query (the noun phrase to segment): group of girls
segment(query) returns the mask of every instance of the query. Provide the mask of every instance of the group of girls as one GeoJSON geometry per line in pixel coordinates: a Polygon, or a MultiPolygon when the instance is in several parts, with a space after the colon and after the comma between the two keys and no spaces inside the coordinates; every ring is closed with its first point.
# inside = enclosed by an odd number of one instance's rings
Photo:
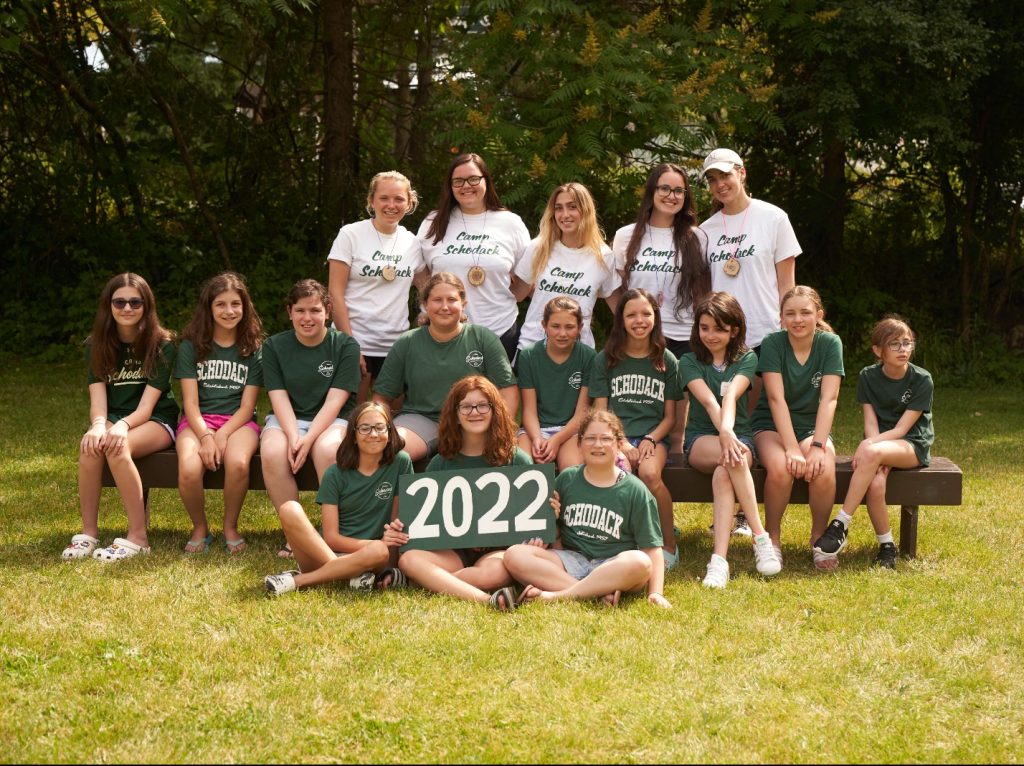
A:
{"type": "MultiPolygon", "coordinates": [[[[357,500],[381,471],[411,470],[411,461],[434,455],[432,470],[523,461],[556,462],[568,481],[579,464],[587,492],[635,472],[628,485],[646,487],[655,520],[633,539],[643,551],[655,527],[661,544],[646,564],[653,600],[661,602],[660,577],[679,560],[670,495],[660,478],[673,441],[680,437],[692,466],[713,474],[715,543],[704,584],[723,588],[730,572],[725,558],[735,502],[753,534],[757,571],[769,576],[781,570],[780,522],[795,477],[811,482],[812,544],[816,566],[833,570],[853,511],[865,494],[882,548],[878,560],[889,567],[895,560],[883,501],[887,468],[926,464],[930,430],[930,377],[908,361],[914,341],[906,324],[898,324],[900,337],[873,344],[884,379],[863,387],[866,438],[857,451],[851,493],[837,519],[828,524],[835,484],[835,452],[829,435],[843,369],[841,343],[824,322],[821,301],[811,288],[795,288],[793,263],[800,250],[784,212],[747,195],[742,158],[728,150],[715,150],[703,166],[717,209],[699,228],[687,176],[668,162],[650,172],[636,222],[617,231],[611,250],[603,243],[591,194],[580,184],[565,184],[552,192],[533,243],[519,218],[501,205],[482,157],[468,153],[453,159],[437,206],[415,236],[399,223],[419,202],[407,178],[392,171],[373,178],[366,202],[371,218],[342,228],[330,252],[330,291],[313,280],[301,280],[287,295],[291,329],[263,341],[260,321],[240,277],[228,273],[208,282],[178,352],[159,323],[151,289],[137,274],[119,275],[105,287],[88,347],[91,427],[82,440],[79,481],[83,528],[62,555],[115,561],[149,551],[141,482],[132,459],[170,446],[177,430],[182,499],[194,525],[186,552],[206,552],[212,542],[203,507],[202,473],[225,466],[225,549],[236,554],[246,547],[236,525],[248,482],[248,462],[260,444],[265,482],[302,573],[283,573],[266,586],[276,592],[341,576],[386,587],[412,579],[425,587],[509,607],[511,578],[524,578],[523,564],[552,565],[552,557],[518,548],[507,563],[502,552],[411,552],[397,559],[396,549],[407,540],[397,519],[387,519],[385,491],[357,500]],[[128,512],[128,535],[100,549],[97,519],[103,463],[108,463],[128,512]],[[324,523],[322,537],[305,524],[293,475],[310,457],[320,480],[324,523]],[[596,354],[590,322],[598,298],[605,299],[615,316],[605,349],[596,354]],[[769,473],[761,527],[750,473],[756,447],[769,473]],[[273,408],[260,435],[253,408],[260,384],[267,387],[273,408]],[[921,409],[876,400],[912,373],[917,377],[900,395],[921,409]],[[414,283],[419,288],[422,326],[408,330],[407,298],[414,283]],[[169,380],[172,369],[182,381],[185,415],[179,424],[169,380]],[[522,332],[516,322],[516,302],[534,295],[522,332]],[[372,388],[372,405],[354,410],[361,385],[372,388]],[[519,387],[510,366],[518,350],[519,387]],[[522,396],[522,429],[513,427],[522,396]],[[598,436],[616,435],[612,450],[598,436]],[[347,555],[335,565],[326,551],[347,555]]],[[[572,589],[563,578],[542,575],[523,592],[528,600],[572,589]]],[[[601,597],[636,589],[628,576],[601,597]]],[[[567,533],[568,542],[594,538],[567,533]]]]}

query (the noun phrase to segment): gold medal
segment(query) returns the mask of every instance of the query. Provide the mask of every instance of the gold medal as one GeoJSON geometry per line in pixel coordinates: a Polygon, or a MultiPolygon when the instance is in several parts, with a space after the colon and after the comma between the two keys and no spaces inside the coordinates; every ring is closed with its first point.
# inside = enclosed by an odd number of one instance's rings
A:
{"type": "Polygon", "coordinates": [[[382,270],[381,274],[384,280],[390,282],[395,280],[396,276],[396,268],[392,265],[386,265],[382,270]]]}
{"type": "Polygon", "coordinates": [[[484,269],[476,264],[468,270],[468,281],[474,286],[479,286],[484,283],[486,274],[484,269]]]}
{"type": "Polygon", "coordinates": [[[729,258],[723,265],[723,270],[725,274],[731,277],[735,277],[740,271],[741,266],[738,260],[734,258],[729,258]]]}

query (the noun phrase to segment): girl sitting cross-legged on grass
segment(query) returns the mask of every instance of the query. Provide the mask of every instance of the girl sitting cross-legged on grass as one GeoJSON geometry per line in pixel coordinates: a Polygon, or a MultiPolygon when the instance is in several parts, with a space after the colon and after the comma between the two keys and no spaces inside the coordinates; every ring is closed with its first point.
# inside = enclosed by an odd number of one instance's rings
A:
{"type": "Polygon", "coordinates": [[[579,302],[567,296],[559,296],[550,300],[544,308],[541,324],[547,337],[520,350],[517,361],[522,407],[522,427],[519,433],[519,446],[538,463],[555,462],[560,470],[581,463],[581,457],[576,436],[579,423],[587,409],[589,398],[586,382],[595,354],[594,350],[579,339],[583,317],[579,302]]]}
{"type": "Polygon", "coordinates": [[[677,402],[682,396],[677,373],[677,359],[668,349],[661,328],[661,313],[656,298],[646,290],[635,288],[626,291],[619,301],[605,348],[596,356],[591,368],[589,391],[596,409],[609,409],[621,419],[626,438],[621,447],[635,472],[655,497],[659,513],[666,569],[671,569],[678,561],[671,495],[662,480],[662,472],[667,461],[669,432],[674,425],[677,402]]]}
{"type": "Polygon", "coordinates": [[[871,336],[872,350],[879,362],[860,371],[857,388],[857,399],[863,405],[864,437],[853,457],[853,473],[842,509],[814,545],[815,553],[837,555],[846,545],[849,525],[860,502],[864,499],[880,546],[875,561],[878,566],[895,569],[898,552],[892,536],[885,496],[887,478],[892,468],[906,469],[929,465],[934,433],[932,422],[933,382],[928,372],[910,362],[915,346],[915,337],[909,325],[898,316],[887,316],[876,325],[871,336]]]}
{"type": "Polygon", "coordinates": [[[691,393],[691,405],[683,446],[691,467],[713,476],[714,513],[713,522],[714,548],[703,583],[705,587],[725,588],[729,578],[729,566],[726,559],[731,531],[734,504],[738,502],[753,533],[756,569],[765,576],[776,575],[781,569],[781,563],[759,519],[754,485],[750,471],[754,457],[746,399],[757,368],[757,356],[745,346],[745,318],[739,303],[728,293],[716,292],[697,305],[691,341],[692,350],[680,360],[680,381],[691,393]]]}
{"type": "MultiPolygon", "coordinates": [[[[497,387],[484,376],[466,376],[454,384],[443,405],[439,425],[438,452],[428,465],[427,472],[482,468],[490,466],[529,465],[534,461],[516,445],[516,427],[504,404],[497,387]]],[[[428,590],[490,605],[502,611],[513,609],[515,605],[511,578],[503,563],[504,549],[472,549],[455,550],[408,550],[399,558],[399,567],[410,579],[428,590]]],[[[402,522],[396,519],[392,525],[402,532],[402,522]]]]}
{"type": "Polygon", "coordinates": [[[225,469],[223,530],[225,547],[229,554],[239,554],[247,547],[236,526],[249,484],[249,466],[258,446],[260,429],[255,420],[256,403],[263,380],[261,347],[263,339],[262,325],[242,277],[234,272],[224,272],[204,283],[193,318],[184,331],[176,360],[175,375],[181,382],[184,416],[178,426],[177,452],[179,493],[193,524],[192,534],[184,549],[185,553],[205,553],[212,541],[204,508],[203,474],[208,470],[225,469]]]}
{"type": "Polygon", "coordinates": [[[126,272],[110,279],[101,293],[99,305],[86,347],[91,425],[81,440],[78,477],[82,532],[74,535],[61,556],[67,561],[91,556],[105,562],[114,562],[150,552],[141,478],[133,460],[173,445],[173,426],[179,417],[170,382],[175,350],[171,334],[160,325],[152,290],[142,276],[126,272]],[[110,546],[98,549],[98,517],[104,464],[109,465],[127,514],[128,530],[126,537],[116,537],[110,546]]]}
{"type": "MultiPolygon", "coordinates": [[[[267,417],[261,439],[262,468],[268,495],[276,510],[280,511],[285,501],[298,501],[298,491],[294,476],[308,458],[312,458],[319,480],[334,461],[346,427],[345,417],[355,407],[355,397],[360,385],[360,346],[350,335],[327,326],[330,320],[330,300],[326,289],[316,280],[304,279],[296,283],[289,292],[286,303],[292,329],[274,335],[263,344],[264,378],[273,412],[267,417]]],[[[290,558],[292,552],[286,543],[277,555],[290,558]]]]}
{"type": "MultiPolygon", "coordinates": [[[[811,514],[811,543],[819,538],[826,528],[834,504],[836,483],[834,446],[831,431],[841,382],[844,375],[842,342],[824,319],[824,309],[818,293],[810,287],[798,286],[786,291],[781,304],[782,330],[764,336],[758,367],[764,383],[761,396],[752,416],[751,423],[759,459],[767,471],[764,493],[765,525],[781,563],[781,524],[795,479],[805,479],[808,485],[811,514]]],[[[812,552],[817,570],[833,570],[838,562],[835,556],[812,552]]]]}
{"type": "Polygon", "coordinates": [[[559,540],[551,548],[529,545],[514,545],[505,552],[505,566],[515,579],[526,584],[519,601],[599,598],[616,606],[622,592],[638,592],[647,586],[649,602],[667,609],[671,605],[663,596],[664,568],[660,522],[656,500],[640,480],[615,465],[617,445],[624,436],[621,423],[614,414],[603,410],[591,410],[581,421],[578,441],[585,463],[564,470],[557,476],[554,503],[558,519],[559,540]]]}
{"type": "Polygon", "coordinates": [[[397,492],[399,476],[413,473],[412,464],[387,406],[377,402],[363,402],[353,411],[349,428],[338,450],[336,462],[326,469],[316,500],[321,505],[322,535],[318,534],[298,501],[286,501],[279,511],[282,527],[300,569],[267,576],[264,581],[268,594],[277,596],[304,587],[348,579],[350,587],[360,590],[403,586],[407,582],[402,572],[394,567],[398,547],[408,542],[408,536],[401,532],[401,522],[391,520],[397,513],[397,492]]]}

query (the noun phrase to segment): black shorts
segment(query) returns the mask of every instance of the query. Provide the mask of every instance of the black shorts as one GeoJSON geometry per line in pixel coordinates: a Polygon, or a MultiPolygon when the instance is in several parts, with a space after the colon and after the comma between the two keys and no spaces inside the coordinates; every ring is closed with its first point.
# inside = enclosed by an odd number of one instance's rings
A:
{"type": "Polygon", "coordinates": [[[666,336],[666,346],[668,350],[672,352],[678,361],[684,354],[691,352],[691,345],[689,340],[679,340],[668,338],[666,336]]]}
{"type": "Polygon", "coordinates": [[[363,357],[365,361],[369,375],[374,379],[378,377],[385,361],[386,357],[370,356],[364,354],[363,357]]]}

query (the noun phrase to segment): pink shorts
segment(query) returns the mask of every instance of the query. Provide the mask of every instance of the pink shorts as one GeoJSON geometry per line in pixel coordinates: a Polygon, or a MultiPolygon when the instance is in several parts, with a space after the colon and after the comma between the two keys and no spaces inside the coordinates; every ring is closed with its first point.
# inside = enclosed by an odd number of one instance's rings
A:
{"type": "MultiPolygon", "coordinates": [[[[213,431],[219,430],[222,426],[230,420],[231,415],[215,414],[202,414],[202,417],[207,426],[213,431]]],[[[183,416],[180,421],[177,428],[177,435],[180,435],[189,425],[187,418],[183,416]]],[[[260,433],[260,426],[253,420],[251,420],[243,426],[252,428],[258,436],[260,433]]]]}

